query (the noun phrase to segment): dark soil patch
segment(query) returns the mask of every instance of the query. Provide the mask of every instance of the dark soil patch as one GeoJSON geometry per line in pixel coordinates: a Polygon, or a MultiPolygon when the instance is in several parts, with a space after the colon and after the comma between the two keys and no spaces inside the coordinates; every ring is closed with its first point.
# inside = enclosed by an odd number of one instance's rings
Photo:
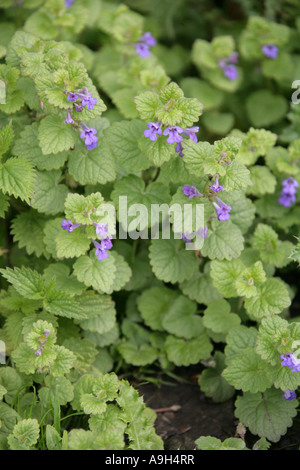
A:
{"type": "MultiPolygon", "coordinates": [[[[145,384],[133,384],[144,398],[146,405],[157,411],[157,418],[155,424],[156,431],[164,441],[165,450],[195,450],[195,440],[201,436],[212,436],[224,440],[230,437],[236,437],[236,429],[238,421],[234,415],[234,398],[223,403],[215,403],[201,392],[194,376],[184,376],[185,382],[181,383],[176,382],[168,384],[155,385],[151,383],[145,384]],[[169,408],[178,405],[178,410],[174,411],[169,408]]],[[[296,418],[293,425],[278,443],[272,444],[270,450],[299,450],[300,442],[300,420],[296,418]]],[[[250,450],[259,437],[251,435],[248,430],[245,437],[246,445],[250,450]]],[[[168,382],[173,382],[167,377],[168,382]]]]}

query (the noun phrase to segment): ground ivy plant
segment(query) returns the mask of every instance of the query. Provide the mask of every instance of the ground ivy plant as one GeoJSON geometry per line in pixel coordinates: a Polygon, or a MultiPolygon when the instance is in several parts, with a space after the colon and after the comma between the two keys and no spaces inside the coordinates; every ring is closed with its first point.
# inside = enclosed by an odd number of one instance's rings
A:
{"type": "Polygon", "coordinates": [[[0,25],[0,269],[0,449],[79,450],[164,449],[164,445],[154,426],[156,416],[127,378],[153,378],[161,374],[173,376],[189,366],[199,367],[199,390],[212,402],[235,401],[234,415],[242,432],[224,441],[205,435],[195,441],[195,450],[267,450],[287,432],[297,414],[300,379],[300,329],[296,310],[298,265],[300,261],[299,222],[300,143],[299,114],[296,104],[289,107],[287,90],[299,71],[300,55],[296,45],[300,25],[280,24],[268,17],[250,15],[242,29],[230,34],[222,28],[212,37],[193,35],[187,48],[159,44],[165,25],[160,23],[163,4],[144,14],[139,1],[135,8],[115,1],[77,0],[25,0],[18,5],[9,0],[0,0],[4,20],[0,25]],[[187,207],[190,211],[188,230],[181,222],[187,207]],[[244,441],[248,431],[257,439],[252,446],[244,441]],[[200,222],[196,212],[199,207],[204,211],[200,222]],[[166,224],[169,228],[168,236],[163,236],[166,224]]]}

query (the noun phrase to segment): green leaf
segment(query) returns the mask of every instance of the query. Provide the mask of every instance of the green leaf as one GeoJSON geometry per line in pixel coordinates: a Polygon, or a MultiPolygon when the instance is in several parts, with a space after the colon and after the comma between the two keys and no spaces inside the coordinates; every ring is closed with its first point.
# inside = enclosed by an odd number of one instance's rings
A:
{"type": "Polygon", "coordinates": [[[56,245],[56,254],[59,259],[68,258],[79,257],[85,254],[89,250],[90,246],[90,241],[86,234],[81,227],[77,227],[73,232],[69,233],[66,231],[61,229],[55,239],[56,245]]]}
{"type": "Polygon", "coordinates": [[[207,396],[213,399],[211,400],[216,403],[220,403],[224,402],[228,400],[234,395],[235,391],[234,387],[228,384],[222,375],[225,365],[224,354],[216,350],[214,357],[214,366],[206,368],[201,374],[198,380],[198,383],[202,392],[207,396]]]}
{"type": "Polygon", "coordinates": [[[43,299],[45,291],[45,286],[42,277],[38,272],[25,267],[19,268],[17,267],[13,269],[10,268],[2,269],[0,271],[5,279],[12,284],[19,294],[29,299],[43,299]]]}
{"type": "Polygon", "coordinates": [[[114,257],[110,256],[108,258],[101,261],[98,260],[93,251],[90,256],[82,256],[78,258],[74,265],[74,273],[79,281],[84,283],[88,287],[92,287],[96,290],[105,293],[110,292],[113,285],[116,274],[116,266],[114,257]]]}
{"type": "Polygon", "coordinates": [[[163,450],[163,443],[161,438],[156,433],[153,425],[156,417],[156,415],[153,411],[146,407],[142,397],[139,397],[138,393],[128,382],[123,380],[120,385],[120,391],[116,400],[118,404],[122,409],[124,413],[124,417],[123,420],[128,423],[128,425],[125,431],[129,439],[129,449],[134,450],[163,450]]]}
{"type": "Polygon", "coordinates": [[[300,339],[296,337],[296,335],[291,336],[291,325],[285,320],[275,315],[271,315],[262,319],[259,329],[256,346],[256,352],[266,361],[272,365],[280,364],[280,355],[293,350],[292,345],[293,341],[300,339]]]}
{"type": "Polygon", "coordinates": [[[254,231],[253,247],[260,250],[260,255],[263,262],[269,263],[274,265],[277,267],[281,267],[286,266],[289,262],[289,256],[292,248],[292,244],[287,241],[280,241],[276,232],[272,228],[265,224],[259,223],[254,231]]]}
{"type": "Polygon", "coordinates": [[[244,270],[241,275],[240,279],[236,280],[235,285],[237,292],[239,296],[251,297],[257,294],[257,290],[256,286],[262,284],[266,281],[266,274],[260,261],[257,261],[253,266],[244,270]]]}
{"type": "Polygon", "coordinates": [[[195,442],[199,450],[222,450],[220,451],[229,450],[247,450],[245,442],[239,438],[228,438],[221,442],[221,440],[211,436],[202,437],[198,438],[195,442]]]}
{"type": "Polygon", "coordinates": [[[220,178],[220,183],[226,191],[233,191],[243,189],[248,187],[251,183],[251,175],[248,169],[241,163],[237,160],[234,160],[226,169],[225,175],[220,178]]]}
{"type": "Polygon", "coordinates": [[[267,167],[257,165],[250,168],[250,175],[252,184],[247,190],[247,194],[251,194],[257,196],[261,196],[268,193],[270,194],[274,193],[276,185],[276,179],[274,175],[270,171],[267,167]]]}
{"type": "Polygon", "coordinates": [[[151,140],[143,136],[139,143],[139,148],[141,149],[142,153],[146,155],[149,161],[153,163],[155,166],[160,167],[166,162],[169,161],[174,153],[174,146],[168,144],[164,138],[159,138],[155,141],[151,141],[151,140]]]}
{"type": "Polygon", "coordinates": [[[165,349],[169,361],[174,363],[178,367],[184,366],[188,366],[192,364],[197,364],[200,360],[208,358],[213,348],[208,336],[205,332],[198,337],[187,340],[168,335],[166,339],[165,345],[165,349]]]}
{"type": "Polygon", "coordinates": [[[268,280],[260,286],[257,286],[257,294],[250,298],[246,298],[244,303],[247,313],[252,317],[256,319],[260,319],[265,316],[281,313],[284,309],[289,307],[291,303],[289,293],[281,279],[273,278],[268,280]]]}
{"type": "Polygon", "coordinates": [[[160,240],[152,240],[149,252],[150,263],[152,267],[153,271],[157,278],[165,282],[172,282],[170,283],[182,282],[191,278],[198,268],[198,261],[193,251],[185,250],[184,245],[182,240],[171,240],[162,239],[160,240]]]}
{"type": "Polygon", "coordinates": [[[253,394],[248,392],[242,396],[237,398],[235,415],[245,426],[249,428],[250,432],[265,438],[272,442],[278,442],[282,436],[286,433],[287,428],[292,425],[292,419],[296,416],[297,412],[298,400],[293,400],[289,401],[282,398],[282,391],[272,388],[262,393],[253,394]]]}
{"type": "Polygon", "coordinates": [[[118,351],[127,363],[136,366],[142,367],[154,363],[158,357],[159,353],[157,349],[148,344],[138,345],[126,340],[122,340],[117,347],[118,351]]]}
{"type": "Polygon", "coordinates": [[[0,129],[0,157],[6,153],[8,151],[14,136],[14,133],[13,128],[11,122],[8,125],[0,129]]]}
{"type": "Polygon", "coordinates": [[[96,183],[106,184],[107,182],[114,181],[116,177],[116,169],[115,160],[106,142],[102,140],[93,151],[74,151],[70,152],[68,164],[69,172],[72,177],[82,185],[89,184],[98,184],[96,183]]]}
{"type": "Polygon", "coordinates": [[[3,192],[21,199],[26,201],[28,204],[32,194],[34,185],[35,175],[34,171],[30,163],[26,160],[22,158],[9,158],[6,162],[2,164],[0,162],[0,188],[3,192]]]}
{"type": "Polygon", "coordinates": [[[202,177],[204,176],[204,162],[207,158],[211,158],[213,155],[213,147],[210,143],[206,142],[198,142],[196,143],[190,139],[186,140],[182,143],[183,149],[183,160],[185,164],[186,168],[190,174],[202,177]]]}
{"type": "Polygon", "coordinates": [[[91,369],[92,365],[95,360],[97,354],[97,350],[94,344],[86,338],[82,339],[77,337],[70,337],[65,340],[62,346],[73,353],[75,357],[75,361],[73,365],[76,371],[80,374],[84,374],[91,369]]]}
{"type": "Polygon", "coordinates": [[[69,372],[75,363],[76,357],[74,353],[66,348],[62,346],[55,345],[53,348],[55,352],[56,356],[54,361],[50,365],[50,374],[54,377],[59,377],[63,376],[69,372]]]}
{"type": "Polygon", "coordinates": [[[69,295],[63,291],[59,291],[53,290],[48,293],[46,298],[43,303],[45,310],[55,315],[71,318],[77,319],[81,320],[87,317],[84,311],[76,300],[69,295]]]}
{"type": "Polygon", "coordinates": [[[221,333],[226,334],[233,328],[239,325],[241,321],[238,315],[230,313],[231,307],[229,303],[225,300],[221,299],[209,303],[208,307],[204,310],[203,324],[205,327],[211,330],[216,333],[221,333]]]}
{"type": "Polygon", "coordinates": [[[137,305],[145,324],[154,330],[164,331],[162,321],[168,309],[173,303],[178,296],[177,292],[170,289],[164,286],[160,287],[155,286],[143,291],[141,295],[137,298],[137,305]]]}
{"type": "Polygon", "coordinates": [[[254,349],[256,344],[257,332],[256,328],[248,327],[241,325],[230,330],[226,338],[227,344],[225,348],[225,356],[226,364],[228,364],[238,356],[248,349],[254,349]]]}
{"type": "Polygon", "coordinates": [[[104,130],[104,136],[112,154],[122,167],[133,172],[144,170],[150,167],[150,163],[146,156],[140,150],[138,143],[143,134],[145,126],[140,120],[133,120],[131,121],[122,121],[114,124],[110,127],[104,130]]]}
{"type": "Polygon", "coordinates": [[[203,256],[207,256],[211,259],[217,259],[221,260],[225,259],[230,260],[239,257],[244,247],[244,239],[240,230],[240,229],[229,220],[224,222],[216,222],[212,224],[213,231],[208,235],[207,239],[205,239],[203,247],[201,251],[203,256]]]}
{"type": "Polygon", "coordinates": [[[15,398],[17,394],[21,391],[23,384],[22,378],[19,374],[14,368],[6,366],[7,367],[1,367],[0,372],[0,385],[2,389],[3,396],[5,393],[5,399],[6,403],[11,404],[15,398]]]}
{"type": "Polygon", "coordinates": [[[204,331],[202,319],[197,313],[197,303],[182,295],[181,295],[176,298],[163,317],[162,322],[163,328],[169,333],[181,338],[190,339],[201,335],[204,331]]]}
{"type": "Polygon", "coordinates": [[[150,91],[145,92],[141,93],[133,99],[136,105],[136,108],[140,115],[141,119],[147,122],[153,122],[156,118],[156,110],[160,104],[159,96],[155,93],[150,91]]]}
{"type": "Polygon", "coordinates": [[[262,359],[252,348],[245,348],[241,354],[237,354],[235,358],[232,360],[222,374],[229,384],[233,385],[236,389],[240,389],[244,392],[250,392],[252,393],[263,392],[267,389],[272,386],[272,381],[267,374],[269,366],[267,362],[262,359]]]}
{"type": "Polygon", "coordinates": [[[74,274],[70,274],[70,267],[63,263],[55,263],[49,265],[44,271],[43,277],[44,277],[46,283],[50,284],[53,279],[55,280],[55,288],[68,294],[72,295],[81,294],[84,289],[85,291],[85,286],[77,280],[74,274]]]}
{"type": "Polygon", "coordinates": [[[19,248],[25,248],[28,255],[34,254],[38,257],[44,255],[47,259],[49,256],[46,247],[44,243],[44,228],[47,220],[44,216],[39,214],[33,210],[21,213],[13,219],[11,232],[13,236],[14,242],[18,242],[19,248]]]}
{"type": "Polygon", "coordinates": [[[88,291],[80,295],[77,300],[81,306],[82,310],[86,313],[86,319],[83,319],[80,323],[81,328],[88,331],[95,332],[99,334],[103,334],[111,330],[115,326],[116,322],[116,311],[113,302],[109,296],[105,295],[99,295],[92,291],[88,291]]]}
{"type": "Polygon", "coordinates": [[[62,178],[62,173],[58,170],[51,170],[53,171],[41,172],[36,172],[36,178],[37,176],[35,187],[32,195],[31,202],[32,207],[45,214],[54,215],[64,210],[64,202],[70,189],[64,184],[58,184],[62,178]]]}
{"type": "Polygon", "coordinates": [[[275,95],[269,90],[260,90],[255,92],[250,95],[246,102],[246,110],[249,118],[252,125],[259,128],[262,127],[267,127],[279,121],[284,117],[285,117],[288,109],[287,102],[283,96],[279,95],[275,95]]]}
{"type": "Polygon", "coordinates": [[[219,261],[220,260],[215,260],[211,262],[211,275],[213,282],[213,284],[222,295],[227,298],[233,297],[237,297],[237,293],[236,289],[235,282],[241,275],[243,271],[244,267],[243,263],[238,259],[234,259],[230,261],[225,260],[219,261]]]}
{"type": "Polygon", "coordinates": [[[28,449],[36,444],[38,440],[40,431],[38,421],[35,419],[24,419],[18,423],[14,426],[13,433],[8,436],[8,443],[11,450],[21,450],[28,449]]]}
{"type": "MultiPolygon", "coordinates": [[[[144,181],[140,178],[134,175],[129,175],[122,178],[115,183],[114,189],[111,194],[111,198],[114,202],[117,208],[118,218],[122,223],[124,230],[129,231],[137,229],[140,231],[144,230],[148,226],[155,225],[158,221],[154,217],[156,207],[168,203],[170,199],[169,191],[168,187],[161,183],[156,182],[150,183],[146,188],[144,181]],[[120,202],[120,197],[126,197],[126,205],[130,214],[130,208],[134,215],[126,215],[126,219],[124,220],[123,206],[120,202]],[[142,205],[144,210],[140,212],[139,206],[135,212],[136,205],[142,205]]],[[[168,216],[168,212],[161,214],[164,219],[168,216]]]]}
{"type": "Polygon", "coordinates": [[[51,115],[53,116],[48,116],[41,121],[38,132],[38,137],[41,149],[44,155],[55,154],[69,149],[74,146],[77,141],[79,137],[76,133],[71,126],[65,124],[64,119],[58,116],[51,115]]]}
{"type": "Polygon", "coordinates": [[[244,193],[241,191],[234,191],[229,193],[222,195],[222,201],[229,205],[233,208],[230,212],[230,219],[232,223],[239,227],[242,233],[246,233],[251,226],[253,222],[255,215],[255,206],[250,199],[245,197],[244,193]]]}
{"type": "Polygon", "coordinates": [[[38,170],[48,170],[57,169],[63,166],[68,157],[68,153],[66,151],[55,154],[47,155],[43,155],[40,145],[39,146],[38,133],[39,126],[37,123],[33,123],[33,124],[29,126],[25,126],[21,133],[19,139],[17,139],[15,143],[12,151],[15,156],[21,157],[25,159],[31,164],[37,167],[38,170]]]}
{"type": "Polygon", "coordinates": [[[185,281],[180,284],[180,288],[184,294],[188,296],[191,299],[196,301],[197,303],[207,305],[212,301],[216,300],[221,297],[217,290],[213,285],[209,270],[210,268],[210,263],[206,264],[204,269],[204,273],[199,272],[195,272],[193,276],[189,280],[185,281]]]}

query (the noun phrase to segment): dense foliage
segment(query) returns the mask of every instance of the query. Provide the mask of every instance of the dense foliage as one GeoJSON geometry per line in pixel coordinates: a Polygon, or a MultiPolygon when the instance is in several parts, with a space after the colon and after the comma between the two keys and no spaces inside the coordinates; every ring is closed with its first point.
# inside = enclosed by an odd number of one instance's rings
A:
{"type": "MultiPolygon", "coordinates": [[[[203,0],[129,0],[122,3],[116,0],[0,0],[0,339],[6,362],[0,366],[0,449],[163,449],[163,441],[154,430],[155,414],[125,377],[154,377],[161,373],[173,375],[179,367],[200,366],[199,390],[214,402],[235,401],[235,415],[243,429],[258,437],[254,448],[265,449],[282,438],[298,413],[297,389],[300,385],[300,332],[297,307],[300,253],[299,231],[300,133],[300,109],[298,103],[300,72],[300,8],[297,0],[210,2],[203,0]],[[178,217],[187,206],[205,208],[201,225],[194,210],[188,232],[178,225],[178,217]],[[163,228],[170,215],[170,237],[161,237],[163,228]],[[137,204],[146,210],[142,215],[129,208],[137,204]],[[152,212],[159,204],[173,210],[152,212]]],[[[195,449],[245,449],[247,444],[240,437],[221,440],[203,436],[196,441],[195,449]]]]}

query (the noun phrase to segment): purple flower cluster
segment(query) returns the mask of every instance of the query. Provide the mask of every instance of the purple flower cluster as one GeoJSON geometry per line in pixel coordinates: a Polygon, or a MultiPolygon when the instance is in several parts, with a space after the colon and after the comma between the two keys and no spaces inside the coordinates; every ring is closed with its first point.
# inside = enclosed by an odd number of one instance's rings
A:
{"type": "Polygon", "coordinates": [[[161,122],[157,121],[158,122],[150,122],[147,124],[147,128],[144,132],[144,136],[152,141],[156,141],[158,136],[163,135],[168,136],[167,143],[172,144],[176,143],[176,153],[177,151],[182,158],[183,156],[182,149],[182,140],[183,138],[181,134],[187,135],[192,141],[197,142],[198,140],[196,134],[199,130],[199,127],[195,126],[188,128],[183,129],[179,126],[169,126],[163,131],[161,127],[161,122]]]}
{"type": "Polygon", "coordinates": [[[296,202],[296,197],[297,189],[299,185],[298,181],[293,178],[294,177],[290,177],[282,181],[282,187],[281,196],[278,200],[279,204],[283,205],[285,207],[290,207],[292,203],[296,202]]]}
{"type": "Polygon", "coordinates": [[[85,125],[82,123],[81,122],[82,131],[79,137],[85,140],[85,145],[89,151],[94,149],[97,145],[98,140],[96,134],[97,134],[97,130],[93,128],[89,128],[85,125]]]}
{"type": "Polygon", "coordinates": [[[287,367],[293,371],[291,372],[300,372],[300,359],[299,359],[291,353],[286,353],[288,354],[283,354],[280,356],[281,360],[281,364],[283,367],[287,367]]]}
{"type": "Polygon", "coordinates": [[[223,191],[225,189],[219,184],[218,177],[216,177],[214,182],[212,186],[210,186],[210,189],[215,192],[223,191]]]}
{"type": "Polygon", "coordinates": [[[112,247],[113,246],[111,241],[112,237],[107,235],[109,234],[108,233],[107,224],[100,224],[94,223],[94,224],[96,228],[96,232],[99,237],[102,238],[100,242],[94,241],[93,242],[96,249],[95,254],[96,255],[98,260],[101,261],[105,259],[109,256],[108,252],[112,247]]]}
{"type": "Polygon", "coordinates": [[[238,52],[233,52],[230,57],[221,59],[219,62],[219,67],[223,70],[224,74],[230,81],[235,81],[238,77],[238,71],[235,64],[238,64],[238,52]]]}
{"type": "Polygon", "coordinates": [[[149,47],[157,45],[156,44],[156,39],[152,36],[150,32],[146,32],[139,38],[139,42],[135,44],[135,48],[136,52],[140,57],[145,58],[150,56],[151,54],[149,47]]]}
{"type": "Polygon", "coordinates": [[[75,0],[65,0],[65,5],[68,10],[72,5],[74,1],[75,0]]]}
{"type": "MultiPolygon", "coordinates": [[[[108,235],[108,229],[107,224],[94,222],[95,227],[97,236],[102,240],[99,242],[93,240],[94,245],[96,249],[95,255],[100,262],[108,257],[107,251],[111,249],[113,245],[112,242],[112,237],[108,235]]],[[[61,226],[63,230],[67,230],[70,233],[75,229],[81,225],[79,224],[75,224],[68,220],[64,219],[61,226]]]]}
{"type": "Polygon", "coordinates": [[[182,187],[183,194],[186,195],[191,199],[194,197],[202,196],[200,192],[193,186],[186,186],[182,187]]]}
{"type": "Polygon", "coordinates": [[[41,345],[41,346],[42,347],[35,351],[35,355],[37,356],[41,356],[44,349],[45,344],[47,343],[47,339],[50,333],[50,330],[46,329],[44,331],[44,338],[42,337],[39,338],[38,341],[41,345]]]}
{"type": "Polygon", "coordinates": [[[96,103],[97,105],[97,98],[93,98],[91,93],[85,88],[84,89],[76,92],[70,92],[68,95],[67,100],[73,103],[76,109],[76,111],[81,112],[83,108],[83,107],[87,107],[91,111],[96,103]]]}
{"type": "Polygon", "coordinates": [[[71,220],[69,220],[63,219],[61,227],[64,229],[62,230],[67,230],[69,234],[70,233],[74,231],[73,230],[79,227],[80,225],[81,224],[76,224],[71,222],[71,220]]]}
{"type": "Polygon", "coordinates": [[[268,58],[275,59],[278,57],[279,50],[278,47],[273,44],[267,44],[263,46],[262,49],[263,54],[268,58]]]}
{"type": "Polygon", "coordinates": [[[289,401],[296,398],[297,396],[295,392],[296,391],[290,390],[286,390],[282,396],[282,398],[284,398],[289,401]]]}
{"type": "MultiPolygon", "coordinates": [[[[202,238],[207,238],[208,227],[206,225],[204,228],[200,227],[196,232],[196,235],[202,238]]],[[[186,233],[182,233],[182,238],[186,243],[190,243],[192,240],[193,235],[188,232],[184,232],[186,233]]]]}
{"type": "Polygon", "coordinates": [[[230,217],[229,212],[230,212],[232,208],[230,205],[226,205],[221,199],[217,197],[216,200],[217,198],[218,203],[214,202],[212,203],[216,211],[217,217],[219,221],[225,221],[230,219],[230,217]]]}
{"type": "MultiPolygon", "coordinates": [[[[91,92],[90,94],[86,88],[82,89],[83,90],[73,92],[69,92],[67,100],[73,104],[73,106],[77,112],[81,112],[85,106],[87,109],[92,110],[97,103],[97,98],[93,98],[91,92]]],[[[93,150],[97,145],[97,140],[98,140],[96,136],[97,130],[92,128],[89,128],[82,123],[81,122],[82,131],[80,137],[85,140],[85,145],[88,150],[93,150]]],[[[65,124],[73,124],[74,122],[71,113],[74,108],[69,108],[67,111],[67,116],[65,120],[65,124]]]]}

